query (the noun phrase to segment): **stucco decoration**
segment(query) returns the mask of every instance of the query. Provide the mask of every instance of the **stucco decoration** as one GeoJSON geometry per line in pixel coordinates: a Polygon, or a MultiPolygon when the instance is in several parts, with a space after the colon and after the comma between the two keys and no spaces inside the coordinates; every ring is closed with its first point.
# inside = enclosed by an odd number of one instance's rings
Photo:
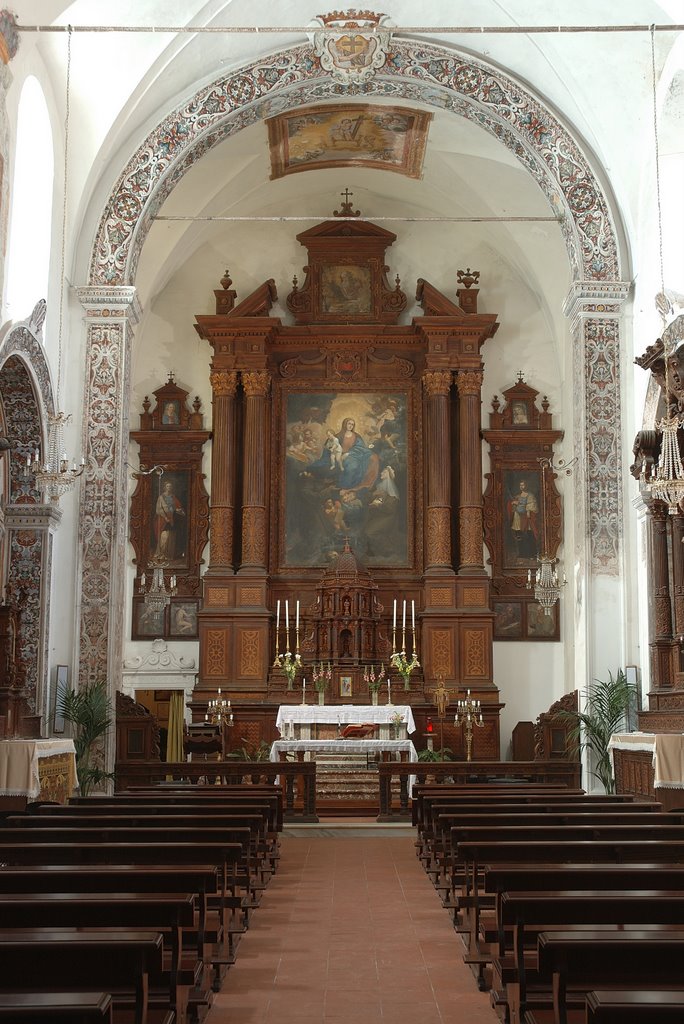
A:
{"type": "Polygon", "coordinates": [[[277,53],[230,74],[201,89],[168,116],[149,135],[128,162],[114,186],[99,226],[92,256],[89,279],[91,284],[119,285],[134,282],[139,252],[155,215],[184,173],[215,145],[252,123],[307,103],[349,95],[382,96],[413,100],[454,112],[474,122],[499,139],[518,158],[537,181],[558,216],[575,278],[603,280],[621,276],[616,236],[606,198],[578,144],[540,100],[508,76],[482,62],[447,49],[394,40],[380,75],[367,83],[344,89],[328,77],[308,45],[277,53]]]}

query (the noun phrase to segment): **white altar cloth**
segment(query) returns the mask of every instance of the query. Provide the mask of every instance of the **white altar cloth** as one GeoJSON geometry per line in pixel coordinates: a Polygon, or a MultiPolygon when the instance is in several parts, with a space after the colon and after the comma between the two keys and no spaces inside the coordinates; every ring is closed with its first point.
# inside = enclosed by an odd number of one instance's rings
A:
{"type": "Polygon", "coordinates": [[[667,734],[655,734],[640,732],[625,734],[615,734],[611,736],[608,747],[614,771],[613,754],[614,749],[652,752],[654,771],[654,788],[684,789],[684,734],[677,733],[667,734]]]}
{"type": "Polygon", "coordinates": [[[415,732],[415,721],[410,706],[394,705],[303,705],[280,705],[275,724],[282,736],[284,723],[301,724],[315,724],[319,723],[340,724],[391,723],[396,715],[400,713],[408,734],[415,732]]]}
{"type": "Polygon", "coordinates": [[[75,756],[75,747],[72,739],[9,739],[0,742],[0,796],[24,796],[33,800],[41,793],[41,783],[39,775],[39,761],[55,755],[68,753],[75,756]]]}

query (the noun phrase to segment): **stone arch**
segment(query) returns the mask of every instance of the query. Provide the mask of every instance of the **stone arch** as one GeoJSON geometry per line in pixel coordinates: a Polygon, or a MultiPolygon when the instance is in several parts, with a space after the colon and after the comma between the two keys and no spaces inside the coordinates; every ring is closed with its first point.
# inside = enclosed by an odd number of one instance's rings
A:
{"type": "Polygon", "coordinates": [[[40,301],[28,320],[10,327],[0,343],[0,395],[7,436],[10,442],[9,462],[8,501],[4,508],[5,542],[7,552],[5,584],[9,587],[10,599],[19,610],[17,656],[22,698],[21,732],[25,735],[39,734],[39,716],[46,711],[49,622],[49,597],[52,555],[52,532],[59,519],[59,513],[44,506],[34,479],[24,473],[27,457],[39,449],[44,452],[48,417],[54,410],[52,385],[41,339],[46,303],[40,301]]]}
{"type": "MultiPolygon", "coordinates": [[[[621,263],[616,229],[608,198],[576,140],[544,104],[518,82],[484,62],[443,47],[396,40],[380,76],[354,89],[354,95],[410,99],[452,111],[478,124],[509,148],[538,182],[558,216],[574,280],[597,281],[619,280],[621,263]]],[[[207,151],[244,127],[289,107],[340,96],[340,87],[324,72],[308,44],[269,56],[218,79],[200,90],[160,122],[136,150],[113,187],[98,228],[90,262],[89,284],[96,287],[133,284],[140,252],[155,215],[178,181],[207,151]]]]}

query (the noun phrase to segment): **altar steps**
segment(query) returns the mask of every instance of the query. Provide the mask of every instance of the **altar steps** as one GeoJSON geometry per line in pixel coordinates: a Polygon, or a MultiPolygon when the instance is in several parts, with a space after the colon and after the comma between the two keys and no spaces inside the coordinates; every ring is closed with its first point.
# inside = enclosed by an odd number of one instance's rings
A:
{"type": "MultiPolygon", "coordinates": [[[[351,814],[374,815],[379,812],[378,774],[373,762],[368,760],[364,754],[318,754],[316,758],[317,770],[317,810],[319,814],[351,814]]],[[[395,796],[398,800],[399,783],[397,779],[395,796]]]]}

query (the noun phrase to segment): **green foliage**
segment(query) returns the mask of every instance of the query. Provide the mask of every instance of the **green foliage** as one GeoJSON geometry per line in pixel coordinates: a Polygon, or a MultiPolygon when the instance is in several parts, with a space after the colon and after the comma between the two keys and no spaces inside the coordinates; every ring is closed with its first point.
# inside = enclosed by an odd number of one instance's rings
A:
{"type": "Polygon", "coordinates": [[[71,689],[62,690],[57,693],[56,706],[57,713],[72,725],[73,738],[76,752],[76,767],[81,794],[87,796],[92,788],[106,780],[114,778],[114,773],[107,772],[94,761],[97,756],[96,740],[105,735],[111,724],[112,707],[105,682],[92,682],[78,692],[71,689]]]}
{"type": "Polygon", "coordinates": [[[248,740],[244,737],[240,737],[244,746],[233,749],[227,756],[232,759],[243,761],[265,762],[270,760],[270,744],[262,740],[258,745],[248,740]]]}
{"type": "Polygon", "coordinates": [[[570,741],[592,753],[594,766],[592,773],[602,784],[607,794],[615,793],[615,785],[608,748],[611,735],[624,730],[628,713],[636,707],[637,690],[635,685],[628,682],[623,670],[619,669],[615,676],[610,671],[608,680],[594,680],[584,693],[585,701],[583,712],[564,711],[558,717],[572,720],[573,726],[570,732],[570,741]]]}
{"type": "Polygon", "coordinates": [[[435,763],[449,760],[453,760],[453,751],[449,748],[445,747],[434,750],[430,750],[427,748],[418,751],[418,761],[435,763]]]}

